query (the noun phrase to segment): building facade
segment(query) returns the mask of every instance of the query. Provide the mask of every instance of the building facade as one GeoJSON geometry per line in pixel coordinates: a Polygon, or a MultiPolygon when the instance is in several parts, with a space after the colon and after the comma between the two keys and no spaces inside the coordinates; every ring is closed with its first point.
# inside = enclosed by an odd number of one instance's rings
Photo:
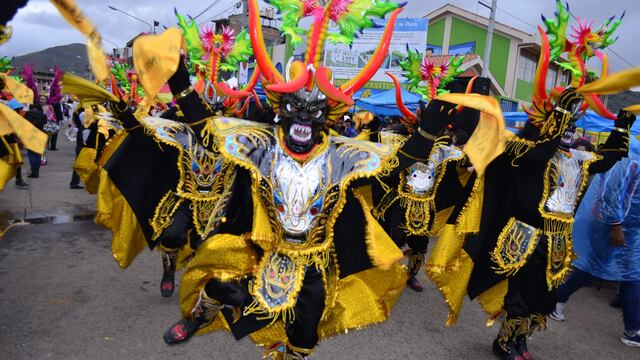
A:
{"type": "MultiPolygon", "coordinates": [[[[532,34],[495,21],[491,52],[491,57],[489,69],[492,82],[492,94],[516,101],[527,103],[532,99],[533,81],[540,51],[540,34],[532,34]]],[[[473,66],[477,69],[476,73],[480,73],[484,65],[483,59],[486,43],[489,19],[450,4],[448,4],[424,16],[429,20],[427,50],[437,54],[453,55],[460,54],[475,54],[479,55],[474,63],[464,63],[466,67],[473,66]]],[[[569,73],[560,69],[557,65],[551,64],[547,77],[547,88],[568,84],[570,77],[569,73]]]]}

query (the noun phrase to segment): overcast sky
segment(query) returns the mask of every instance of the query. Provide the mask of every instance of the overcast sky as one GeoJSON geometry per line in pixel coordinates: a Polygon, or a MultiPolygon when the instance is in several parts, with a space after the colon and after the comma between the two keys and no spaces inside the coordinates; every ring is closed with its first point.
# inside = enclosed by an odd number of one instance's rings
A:
{"type": "MultiPolygon", "coordinates": [[[[163,25],[170,26],[176,24],[173,8],[177,4],[179,12],[196,16],[211,4],[212,0],[189,1],[167,0],[75,0],[96,25],[103,36],[105,49],[123,46],[127,41],[140,32],[149,30],[148,26],[121,13],[110,10],[106,5],[111,5],[134,15],[151,24],[155,19],[163,25]]],[[[27,6],[20,11],[10,24],[14,27],[14,34],[11,40],[0,47],[0,55],[16,56],[43,49],[48,47],[76,42],[84,42],[83,36],[70,27],[47,0],[30,0],[27,6]]],[[[575,15],[594,20],[597,26],[613,15],[619,15],[626,10],[626,16],[617,33],[621,38],[610,49],[617,54],[610,54],[611,67],[614,71],[632,66],[640,66],[640,49],[637,39],[640,21],[640,0],[570,0],[570,9],[575,15]]],[[[497,20],[530,33],[535,33],[535,25],[541,24],[540,13],[552,18],[555,6],[555,0],[498,0],[497,20]]],[[[410,17],[422,16],[448,3],[453,4],[473,13],[489,17],[489,10],[479,5],[476,0],[409,0],[405,10],[401,16],[410,17]]],[[[239,0],[216,0],[217,4],[199,17],[197,21],[206,21],[211,18],[225,17],[234,12],[234,6],[239,0]]],[[[484,0],[489,4],[491,0],[484,0]]]]}

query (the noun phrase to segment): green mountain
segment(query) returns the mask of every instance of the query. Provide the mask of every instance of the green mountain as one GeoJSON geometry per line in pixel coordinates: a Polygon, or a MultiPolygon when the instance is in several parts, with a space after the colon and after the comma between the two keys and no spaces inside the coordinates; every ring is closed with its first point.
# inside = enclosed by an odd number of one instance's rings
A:
{"type": "Polygon", "coordinates": [[[56,65],[64,71],[74,73],[81,76],[87,76],[89,71],[87,57],[86,48],[85,44],[75,43],[67,45],[51,47],[44,50],[15,57],[12,64],[16,69],[16,71],[20,71],[25,64],[35,65],[35,71],[48,72],[56,65]]]}

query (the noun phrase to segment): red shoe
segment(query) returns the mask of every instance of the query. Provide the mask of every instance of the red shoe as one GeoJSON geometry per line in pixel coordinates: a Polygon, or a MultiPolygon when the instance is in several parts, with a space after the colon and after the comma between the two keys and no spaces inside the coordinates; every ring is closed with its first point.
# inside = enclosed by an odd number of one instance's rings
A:
{"type": "Polygon", "coordinates": [[[523,335],[516,337],[515,343],[515,347],[519,355],[525,360],[534,360],[533,356],[529,351],[527,347],[526,339],[527,338],[523,335]]]}
{"type": "Polygon", "coordinates": [[[424,289],[420,282],[417,280],[415,276],[412,276],[408,279],[407,284],[413,291],[418,292],[422,292],[424,289]]]}

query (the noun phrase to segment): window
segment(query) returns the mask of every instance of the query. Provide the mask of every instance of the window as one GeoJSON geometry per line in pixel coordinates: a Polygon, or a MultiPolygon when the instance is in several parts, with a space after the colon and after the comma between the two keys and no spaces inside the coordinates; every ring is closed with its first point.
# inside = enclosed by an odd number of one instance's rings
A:
{"type": "Polygon", "coordinates": [[[518,64],[517,74],[517,78],[527,82],[532,83],[534,78],[537,64],[536,63],[536,59],[532,56],[528,54],[521,53],[518,64]]]}
{"type": "Polygon", "coordinates": [[[556,83],[557,71],[555,68],[550,67],[548,70],[546,80],[546,87],[547,89],[551,89],[555,87],[556,83]]]}
{"type": "Polygon", "coordinates": [[[570,80],[570,75],[569,71],[562,71],[560,74],[560,80],[559,85],[563,86],[567,86],[569,84],[570,80]]]}

